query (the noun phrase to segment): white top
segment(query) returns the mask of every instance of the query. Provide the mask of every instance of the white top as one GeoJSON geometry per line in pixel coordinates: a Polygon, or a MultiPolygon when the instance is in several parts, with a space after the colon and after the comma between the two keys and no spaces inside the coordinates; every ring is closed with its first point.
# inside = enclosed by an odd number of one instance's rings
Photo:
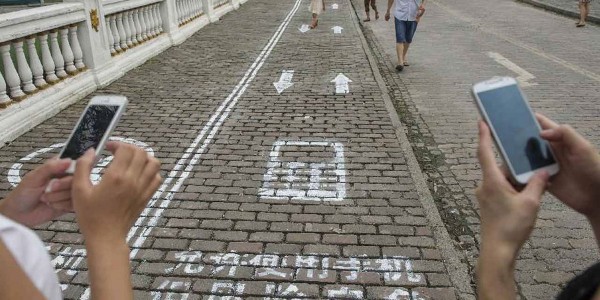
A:
{"type": "Polygon", "coordinates": [[[416,21],[418,10],[421,0],[395,0],[394,6],[394,17],[401,21],[416,21]]]}
{"type": "Polygon", "coordinates": [[[36,234],[31,230],[7,218],[0,214],[0,237],[4,245],[10,252],[21,268],[45,298],[51,300],[57,300],[62,299],[62,294],[59,283],[58,278],[52,265],[50,257],[42,242],[36,234]]]}

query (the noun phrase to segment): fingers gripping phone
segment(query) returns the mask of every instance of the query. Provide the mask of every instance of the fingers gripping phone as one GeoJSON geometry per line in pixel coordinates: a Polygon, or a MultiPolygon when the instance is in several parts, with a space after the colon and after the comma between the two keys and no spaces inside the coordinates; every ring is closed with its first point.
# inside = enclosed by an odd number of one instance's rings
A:
{"type": "Polygon", "coordinates": [[[66,172],[72,174],[75,170],[76,160],[86,152],[89,148],[94,148],[96,152],[97,157],[103,149],[105,144],[120,118],[127,104],[127,98],[123,96],[111,95],[106,95],[102,96],[96,96],[92,98],[79,119],[68,140],[61,152],[60,159],[69,158],[73,160],[66,172]]]}
{"type": "Polygon", "coordinates": [[[497,147],[510,171],[511,178],[519,184],[526,184],[537,171],[546,170],[551,176],[559,172],[559,166],[548,143],[540,137],[540,127],[533,113],[515,79],[510,77],[497,77],[492,79],[478,83],[473,86],[472,93],[481,114],[491,131],[497,147]]]}

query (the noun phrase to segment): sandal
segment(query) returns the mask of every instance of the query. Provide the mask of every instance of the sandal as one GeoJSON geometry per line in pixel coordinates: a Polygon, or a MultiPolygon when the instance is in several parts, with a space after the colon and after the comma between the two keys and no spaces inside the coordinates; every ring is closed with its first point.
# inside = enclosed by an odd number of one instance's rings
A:
{"type": "Polygon", "coordinates": [[[407,62],[405,62],[404,61],[403,66],[409,66],[411,65],[407,62]]]}
{"type": "Polygon", "coordinates": [[[587,25],[584,23],[579,23],[575,25],[577,26],[575,27],[583,27],[587,25]]]}

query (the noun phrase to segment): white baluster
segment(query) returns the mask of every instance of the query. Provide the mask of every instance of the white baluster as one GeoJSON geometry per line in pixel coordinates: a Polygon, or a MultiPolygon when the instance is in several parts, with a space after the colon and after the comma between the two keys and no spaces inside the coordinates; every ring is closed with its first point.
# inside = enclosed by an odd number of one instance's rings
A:
{"type": "Polygon", "coordinates": [[[58,30],[52,30],[50,33],[50,48],[54,62],[55,66],[56,75],[60,78],[64,78],[69,75],[65,72],[65,65],[64,58],[61,52],[57,38],[58,34],[58,30]]]}
{"type": "Polygon", "coordinates": [[[106,32],[108,39],[111,56],[113,56],[117,54],[117,52],[114,46],[114,39],[111,28],[110,24],[110,20],[109,16],[107,16],[105,17],[106,27],[106,32]]]}
{"type": "Polygon", "coordinates": [[[188,19],[188,12],[189,12],[188,8],[188,4],[187,0],[183,0],[181,1],[182,7],[182,23],[185,24],[187,23],[188,19]]]}
{"type": "Polygon", "coordinates": [[[17,101],[23,98],[25,94],[21,89],[21,80],[14,66],[10,52],[11,44],[4,44],[0,46],[0,51],[2,58],[5,74],[7,84],[9,89],[9,93],[12,98],[17,101]]]}
{"type": "Polygon", "coordinates": [[[0,73],[0,108],[4,108],[11,104],[11,100],[8,96],[6,92],[6,84],[3,76],[1,72],[0,73]]]}
{"type": "Polygon", "coordinates": [[[144,38],[142,36],[142,29],[140,20],[139,15],[139,8],[136,8],[133,13],[133,18],[136,30],[136,39],[137,39],[139,44],[143,43],[144,42],[144,38]]]}
{"type": "Polygon", "coordinates": [[[147,34],[149,39],[154,38],[153,28],[153,24],[149,14],[149,8],[150,7],[146,6],[144,7],[143,8],[144,13],[144,17],[147,27],[147,34]]]}
{"type": "Polygon", "coordinates": [[[200,15],[201,7],[201,2],[197,0],[193,0],[194,4],[195,4],[194,9],[194,18],[196,18],[200,15]]]}
{"type": "Polygon", "coordinates": [[[139,42],[137,39],[136,32],[137,32],[133,18],[134,12],[135,11],[131,10],[129,11],[128,12],[128,19],[129,25],[131,32],[131,40],[133,44],[133,46],[135,46],[139,44],[139,42]]]}
{"type": "Polygon", "coordinates": [[[82,70],[86,67],[84,63],[83,62],[83,54],[78,38],[77,34],[78,26],[76,25],[71,25],[69,28],[69,35],[71,47],[73,51],[75,66],[78,70],[82,70]]]}
{"type": "Polygon", "coordinates": [[[144,9],[145,8],[142,7],[138,8],[138,14],[141,27],[141,34],[144,41],[146,41],[150,38],[149,37],[147,34],[147,25],[145,16],[144,9]]]}
{"type": "Polygon", "coordinates": [[[182,6],[183,0],[177,0],[176,3],[177,15],[177,19],[178,25],[182,26],[183,15],[182,10],[182,6]]]}
{"type": "Polygon", "coordinates": [[[59,29],[61,50],[65,61],[65,67],[68,74],[73,74],[77,72],[77,69],[74,64],[74,55],[72,51],[71,46],[69,42],[68,29],[67,27],[59,29]]]}
{"type": "Polygon", "coordinates": [[[124,28],[123,21],[123,17],[122,13],[118,13],[117,16],[117,27],[119,35],[120,46],[123,51],[127,50],[128,47],[126,41],[126,34],[124,28]]]}
{"type": "Polygon", "coordinates": [[[155,7],[155,13],[157,21],[158,27],[158,32],[160,35],[163,31],[163,22],[162,17],[160,11],[160,4],[156,4],[155,7]]]}
{"type": "Polygon", "coordinates": [[[14,46],[17,62],[17,68],[19,76],[21,80],[22,88],[25,93],[31,93],[38,89],[35,86],[32,81],[33,78],[32,73],[25,56],[23,46],[23,40],[18,39],[14,42],[13,46],[14,46]]]}
{"type": "Polygon", "coordinates": [[[35,44],[36,39],[35,36],[31,36],[26,39],[29,58],[29,65],[31,69],[34,81],[35,86],[41,89],[46,87],[48,85],[44,78],[44,71],[40,60],[37,51],[35,44]]]}
{"type": "Polygon", "coordinates": [[[110,18],[111,27],[111,31],[113,35],[114,45],[114,47],[117,53],[121,53],[125,50],[121,48],[120,37],[119,32],[117,28],[116,15],[111,15],[110,18]]]}
{"type": "Polygon", "coordinates": [[[153,38],[157,36],[156,25],[156,21],[153,14],[152,6],[150,5],[146,6],[149,21],[151,25],[150,27],[151,33],[151,35],[153,38]]]}
{"type": "Polygon", "coordinates": [[[125,40],[128,48],[131,48],[133,45],[131,38],[132,32],[131,28],[130,28],[128,20],[128,15],[129,13],[130,12],[126,11],[122,13],[123,17],[123,21],[125,36],[126,39],[125,40]]]}
{"type": "Polygon", "coordinates": [[[55,64],[50,51],[48,43],[48,34],[46,33],[39,34],[40,48],[42,56],[42,63],[44,71],[46,82],[52,84],[60,80],[56,75],[55,70],[55,64]]]}

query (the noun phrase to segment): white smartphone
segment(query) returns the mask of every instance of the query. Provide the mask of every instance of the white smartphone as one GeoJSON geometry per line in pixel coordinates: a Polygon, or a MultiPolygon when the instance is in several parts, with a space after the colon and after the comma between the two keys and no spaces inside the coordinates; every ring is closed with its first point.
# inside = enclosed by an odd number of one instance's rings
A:
{"type": "Polygon", "coordinates": [[[520,184],[526,184],[535,173],[541,170],[545,170],[551,175],[555,175],[559,170],[559,166],[548,142],[540,137],[541,129],[525,97],[514,78],[508,77],[497,77],[478,83],[473,86],[472,93],[481,114],[491,131],[497,147],[510,171],[513,180],[520,184]]]}
{"type": "Polygon", "coordinates": [[[81,156],[90,148],[94,148],[96,152],[97,157],[103,149],[105,144],[120,118],[127,104],[127,97],[116,95],[103,95],[93,97],[80,117],[67,142],[61,152],[60,158],[68,158],[72,159],[71,166],[67,169],[67,173],[73,173],[75,169],[75,162],[81,156]]]}

